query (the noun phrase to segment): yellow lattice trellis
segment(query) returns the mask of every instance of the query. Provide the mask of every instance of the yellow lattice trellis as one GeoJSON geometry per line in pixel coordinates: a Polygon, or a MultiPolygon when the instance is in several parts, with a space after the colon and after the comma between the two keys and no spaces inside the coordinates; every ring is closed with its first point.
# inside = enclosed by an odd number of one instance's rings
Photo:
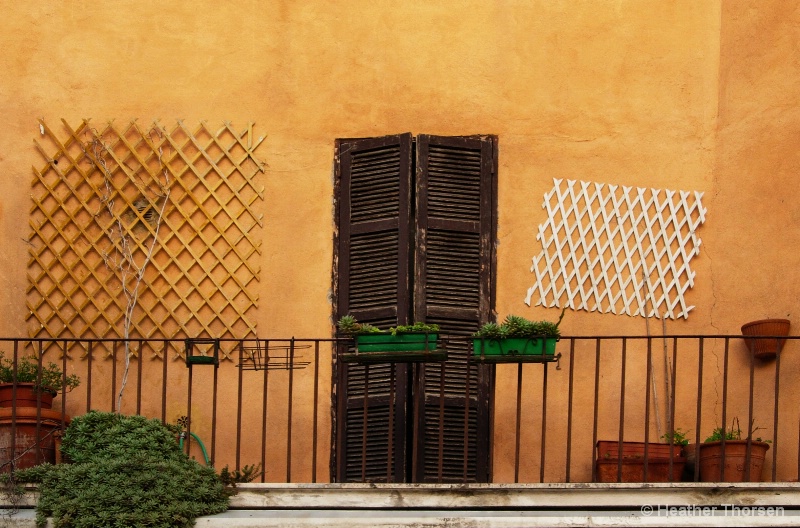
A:
{"type": "Polygon", "coordinates": [[[259,279],[259,268],[254,259],[262,251],[255,235],[263,216],[257,209],[263,201],[263,187],[256,186],[256,177],[265,167],[254,155],[264,137],[253,138],[253,124],[237,132],[229,122],[213,131],[203,122],[192,132],[180,121],[170,131],[156,122],[144,130],[135,121],[121,127],[110,123],[98,131],[87,120],[74,130],[62,120],[66,133],[63,139],[40,120],[40,137],[35,139],[36,148],[45,159],[45,165],[33,169],[28,302],[29,335],[33,337],[120,337],[126,304],[119,271],[121,250],[127,242],[133,263],[142,264],[153,247],[131,323],[132,337],[165,337],[197,336],[242,338],[256,335],[254,315],[258,298],[253,286],[259,279]]]}

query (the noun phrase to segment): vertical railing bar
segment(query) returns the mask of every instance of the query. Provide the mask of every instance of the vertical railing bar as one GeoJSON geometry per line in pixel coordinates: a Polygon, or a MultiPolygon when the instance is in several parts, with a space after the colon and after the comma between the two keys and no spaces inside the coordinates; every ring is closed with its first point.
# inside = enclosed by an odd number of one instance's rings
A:
{"type": "MultiPolygon", "coordinates": [[[[19,341],[15,339],[13,343],[12,373],[14,374],[12,388],[12,408],[17,408],[17,395],[18,385],[16,381],[18,366],[19,341]]],[[[16,412],[11,412],[11,427],[10,450],[9,460],[10,466],[9,470],[12,472],[16,469],[15,465],[16,453],[16,433],[17,427],[16,412]]]]}
{"type": "Polygon", "coordinates": [[[142,359],[144,354],[143,347],[143,341],[140,339],[138,342],[137,367],[137,397],[136,414],[141,416],[142,385],[142,381],[143,363],[142,359]]]}
{"type": "Polygon", "coordinates": [[[467,484],[468,480],[469,443],[469,427],[470,407],[472,372],[472,364],[468,355],[467,368],[465,399],[464,434],[463,468],[463,483],[467,484]]]}
{"type": "Polygon", "coordinates": [[[725,470],[726,451],[725,444],[726,443],[727,419],[728,390],[729,358],[729,339],[725,337],[724,344],[723,367],[723,390],[722,413],[722,427],[721,450],[721,461],[720,480],[724,480],[725,470]]]}
{"type": "Polygon", "coordinates": [[[168,383],[167,385],[169,347],[171,343],[165,339],[162,357],[162,372],[161,409],[161,417],[162,423],[166,423],[168,390],[167,392],[168,383]]]}
{"type": "Polygon", "coordinates": [[[390,378],[389,389],[388,418],[388,431],[387,454],[387,482],[389,483],[393,482],[393,471],[394,441],[394,423],[395,403],[396,393],[395,389],[396,379],[396,373],[394,364],[390,364],[389,369],[390,378]]]}
{"type": "MultiPolygon", "coordinates": [[[[418,464],[420,460],[419,451],[420,436],[417,426],[419,422],[416,418],[420,416],[422,412],[421,408],[424,402],[422,398],[415,396],[413,399],[413,409],[411,415],[415,418],[411,435],[412,439],[412,455],[411,457],[412,479],[418,470],[418,464]]],[[[422,370],[418,365],[414,364],[412,370],[412,385],[415,389],[422,386],[422,370]]]]}
{"type": "Polygon", "coordinates": [[[445,362],[440,362],[439,399],[438,442],[437,465],[437,481],[441,484],[443,477],[444,440],[445,404],[445,387],[446,371],[445,362]]]}
{"type": "Polygon", "coordinates": [[[698,346],[698,372],[697,395],[695,436],[696,434],[695,449],[695,458],[694,479],[695,483],[699,481],[699,472],[700,466],[699,462],[700,440],[700,433],[702,414],[702,404],[703,358],[704,341],[700,336],[698,346]]]}
{"type": "MultiPolygon", "coordinates": [[[[185,446],[185,453],[190,456],[191,451],[190,444],[191,446],[192,418],[192,398],[193,376],[193,368],[192,363],[188,365],[187,396],[187,412],[185,446]]],[[[185,351],[186,354],[193,354],[194,350],[190,348],[194,346],[188,338],[186,342],[187,349],[185,351]]],[[[237,454],[238,452],[238,445],[237,447],[237,454]]]]}
{"type": "MultiPolygon", "coordinates": [[[[256,346],[253,355],[253,368],[257,368],[260,361],[264,361],[264,375],[261,384],[261,465],[261,482],[265,482],[266,478],[267,456],[267,406],[269,402],[268,391],[269,393],[269,369],[267,365],[269,361],[269,339],[264,339],[264,358],[259,357],[261,354],[261,342],[256,338],[256,346]]],[[[240,343],[239,357],[244,357],[244,349],[240,343]]]]}
{"type": "MultiPolygon", "coordinates": [[[[369,374],[370,369],[370,365],[367,363],[364,367],[364,390],[363,397],[362,420],[362,441],[361,464],[361,482],[366,482],[366,471],[367,449],[367,435],[368,413],[369,374]]],[[[393,363],[389,368],[394,368],[393,363]]]]}
{"type": "Polygon", "coordinates": [[[598,429],[599,397],[600,352],[601,344],[601,340],[599,337],[595,339],[596,343],[595,370],[594,389],[594,402],[593,425],[592,456],[592,480],[596,482],[596,448],[598,429]]]}
{"type": "MultiPolygon", "coordinates": [[[[67,385],[66,381],[67,375],[67,361],[68,357],[67,354],[69,347],[69,340],[63,341],[62,361],[62,365],[61,369],[62,373],[62,384],[61,388],[62,400],[60,422],[60,431],[63,432],[65,428],[66,416],[66,410],[68,405],[67,398],[67,385]]],[[[75,344],[76,347],[80,345],[80,342],[76,339],[75,344]]]]}
{"type": "Polygon", "coordinates": [[[523,364],[520,362],[517,366],[517,384],[516,407],[515,436],[515,475],[514,482],[519,483],[520,457],[521,422],[521,411],[522,405],[521,401],[522,395],[523,373],[523,364]]]}
{"type": "Polygon", "coordinates": [[[93,349],[94,341],[89,340],[87,344],[87,388],[86,409],[87,413],[92,410],[91,404],[92,382],[92,371],[93,353],[93,349]]]}
{"type": "MultiPolygon", "coordinates": [[[[216,429],[217,424],[218,384],[218,363],[213,364],[213,378],[212,401],[212,409],[210,449],[210,456],[209,460],[211,467],[215,466],[216,429]]],[[[217,340],[214,345],[216,349],[214,352],[217,360],[219,360],[220,350],[219,351],[220,345],[219,340],[217,340]]]]}
{"type": "MultiPolygon", "coordinates": [[[[548,370],[548,364],[544,361],[543,366],[542,402],[542,419],[541,434],[540,469],[540,483],[544,482],[546,455],[546,436],[547,414],[547,392],[548,370]]],[[[544,343],[543,345],[543,351],[544,349],[544,343]]]]}
{"type": "MultiPolygon", "coordinates": [[[[672,435],[671,441],[675,441],[675,433],[677,429],[675,426],[676,389],[677,356],[677,350],[678,342],[677,338],[673,338],[673,345],[672,362],[669,374],[671,378],[671,392],[668,397],[670,406],[669,413],[669,422],[672,428],[671,431],[667,431],[672,435]]],[[[672,447],[670,450],[670,458],[669,467],[670,483],[681,479],[681,475],[677,475],[677,480],[674,471],[673,463],[674,461],[674,453],[672,447]]]]}
{"type": "Polygon", "coordinates": [[[242,367],[244,358],[243,357],[243,348],[239,346],[238,376],[237,403],[236,441],[235,439],[236,450],[235,461],[237,471],[241,466],[242,417],[243,409],[243,369],[242,367]]]}
{"type": "Polygon", "coordinates": [[[292,436],[293,414],[293,397],[294,375],[294,368],[293,370],[295,351],[295,339],[293,336],[290,341],[289,358],[289,368],[288,397],[287,422],[287,458],[286,479],[286,483],[291,483],[292,455],[292,436]]]}
{"type": "MultiPolygon", "coordinates": [[[[42,462],[41,455],[41,446],[38,445],[41,437],[41,413],[42,409],[41,400],[42,392],[37,390],[36,395],[37,402],[36,407],[35,444],[35,460],[37,465],[42,462]]],[[[43,347],[43,341],[38,341],[38,369],[36,379],[36,384],[41,383],[41,379],[43,362],[43,356],[44,352],[43,347]]]]}
{"type": "MultiPolygon", "coordinates": [[[[269,362],[269,340],[265,338],[264,343],[262,394],[262,416],[261,461],[262,473],[261,477],[262,483],[266,481],[266,450],[268,434],[268,397],[269,375],[268,360],[269,362]]],[[[254,366],[258,366],[257,362],[263,359],[255,356],[261,354],[260,347],[260,341],[256,338],[256,345],[253,359],[254,366]]],[[[243,348],[240,352],[240,357],[244,356],[243,348]]]]}
{"type": "Polygon", "coordinates": [[[620,394],[618,443],[617,462],[617,482],[621,482],[622,474],[623,451],[625,414],[625,389],[626,381],[627,359],[627,339],[623,337],[622,342],[621,363],[620,394]]]}
{"type": "Polygon", "coordinates": [[[112,348],[112,372],[111,399],[111,410],[121,412],[121,409],[116,409],[116,402],[115,400],[117,380],[117,355],[119,340],[114,340],[112,348]]]}
{"type": "MultiPolygon", "coordinates": [[[[520,441],[522,425],[522,363],[517,363],[517,402],[516,417],[514,433],[514,482],[515,484],[519,482],[519,475],[520,441]]],[[[481,346],[483,346],[483,341],[481,341],[481,346]]]]}
{"type": "Polygon", "coordinates": [[[781,353],[779,346],[776,356],[776,362],[774,405],[773,428],[773,439],[775,439],[772,456],[772,482],[776,482],[777,473],[777,453],[779,442],[777,441],[778,437],[779,415],[779,391],[780,369],[781,353]]]}
{"type": "Polygon", "coordinates": [[[571,482],[570,478],[572,438],[573,412],[574,368],[575,338],[570,338],[570,363],[569,374],[568,397],[567,437],[566,440],[566,471],[565,482],[571,482]]]}
{"type": "Polygon", "coordinates": [[[643,478],[646,483],[648,479],[649,462],[648,464],[649,446],[650,418],[650,404],[653,394],[651,387],[653,376],[652,353],[652,337],[648,336],[647,341],[646,377],[645,417],[644,430],[644,455],[643,478]]]}
{"type": "MultiPolygon", "coordinates": [[[[755,354],[749,354],[750,360],[750,376],[748,416],[746,445],[745,460],[745,472],[744,477],[746,483],[751,481],[752,440],[754,417],[754,390],[755,354]]],[[[758,477],[760,480],[760,475],[758,477]]]]}
{"type": "Polygon", "coordinates": [[[319,360],[320,344],[319,340],[315,340],[314,369],[314,398],[313,402],[312,449],[312,483],[316,483],[317,479],[317,447],[318,441],[317,437],[318,433],[318,425],[319,373],[319,360]]]}

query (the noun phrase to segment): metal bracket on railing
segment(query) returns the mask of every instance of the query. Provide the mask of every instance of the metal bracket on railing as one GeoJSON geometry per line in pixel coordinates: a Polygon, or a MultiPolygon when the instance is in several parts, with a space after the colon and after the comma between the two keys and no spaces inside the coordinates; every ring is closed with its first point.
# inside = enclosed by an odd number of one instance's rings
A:
{"type": "Polygon", "coordinates": [[[269,370],[295,370],[304,369],[311,361],[302,360],[302,356],[296,354],[297,349],[310,349],[311,344],[297,345],[293,337],[288,344],[270,344],[269,340],[255,340],[254,346],[242,346],[239,367],[243,370],[252,370],[256,371],[269,370]]]}
{"type": "Polygon", "coordinates": [[[213,365],[218,369],[219,362],[220,338],[187,338],[184,340],[185,346],[185,359],[187,368],[190,368],[194,365],[213,365]],[[194,355],[195,347],[199,345],[212,345],[212,355],[194,355]]]}

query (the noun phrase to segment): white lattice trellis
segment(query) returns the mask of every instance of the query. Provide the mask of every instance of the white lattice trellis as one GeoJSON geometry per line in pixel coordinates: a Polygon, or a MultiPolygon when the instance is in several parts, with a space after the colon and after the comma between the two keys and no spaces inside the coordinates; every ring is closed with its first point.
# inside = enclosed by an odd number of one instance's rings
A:
{"type": "Polygon", "coordinates": [[[547,222],[539,226],[537,238],[542,244],[542,252],[534,257],[531,271],[536,277],[536,284],[529,289],[525,301],[528,305],[536,298],[536,305],[553,306],[568,306],[573,309],[643,316],[686,317],[694,307],[685,305],[684,293],[694,285],[695,272],[690,269],[690,260],[698,254],[701,241],[695,232],[704,221],[706,212],[701,203],[703,193],[697,192],[636,188],[581,181],[554,179],[554,188],[545,194],[543,206],[548,212],[547,222]]]}

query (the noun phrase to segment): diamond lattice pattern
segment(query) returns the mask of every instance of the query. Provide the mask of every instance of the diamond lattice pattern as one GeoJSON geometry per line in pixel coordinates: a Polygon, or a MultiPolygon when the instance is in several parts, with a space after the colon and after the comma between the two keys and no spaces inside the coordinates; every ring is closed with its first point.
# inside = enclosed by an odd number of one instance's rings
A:
{"type": "Polygon", "coordinates": [[[660,316],[670,318],[687,318],[692,306],[687,306],[684,295],[694,284],[695,272],[690,269],[690,260],[698,254],[701,241],[695,232],[704,221],[706,212],[701,203],[703,193],[697,192],[639,188],[571,180],[554,179],[554,188],[545,194],[543,207],[548,213],[547,221],[538,228],[537,240],[542,243],[542,251],[534,257],[531,272],[535,274],[536,282],[527,292],[526,303],[554,307],[568,306],[573,309],[642,316],[660,316]]]}
{"type": "Polygon", "coordinates": [[[253,154],[263,138],[253,138],[252,123],[241,132],[228,123],[213,131],[204,122],[191,131],[180,121],[169,130],[157,122],[143,129],[135,121],[121,127],[111,122],[98,131],[87,120],[74,130],[64,121],[64,133],[56,133],[41,120],[35,145],[45,162],[33,171],[28,297],[30,337],[120,337],[123,331],[124,311],[128,304],[122,293],[120,250],[123,238],[129,241],[134,264],[141,266],[150,246],[154,248],[139,291],[138,302],[131,321],[131,337],[167,337],[198,336],[243,338],[256,335],[255,313],[258,297],[254,289],[260,271],[253,258],[261,251],[257,233],[262,221],[263,186],[257,186],[256,177],[265,167],[253,154]]]}

